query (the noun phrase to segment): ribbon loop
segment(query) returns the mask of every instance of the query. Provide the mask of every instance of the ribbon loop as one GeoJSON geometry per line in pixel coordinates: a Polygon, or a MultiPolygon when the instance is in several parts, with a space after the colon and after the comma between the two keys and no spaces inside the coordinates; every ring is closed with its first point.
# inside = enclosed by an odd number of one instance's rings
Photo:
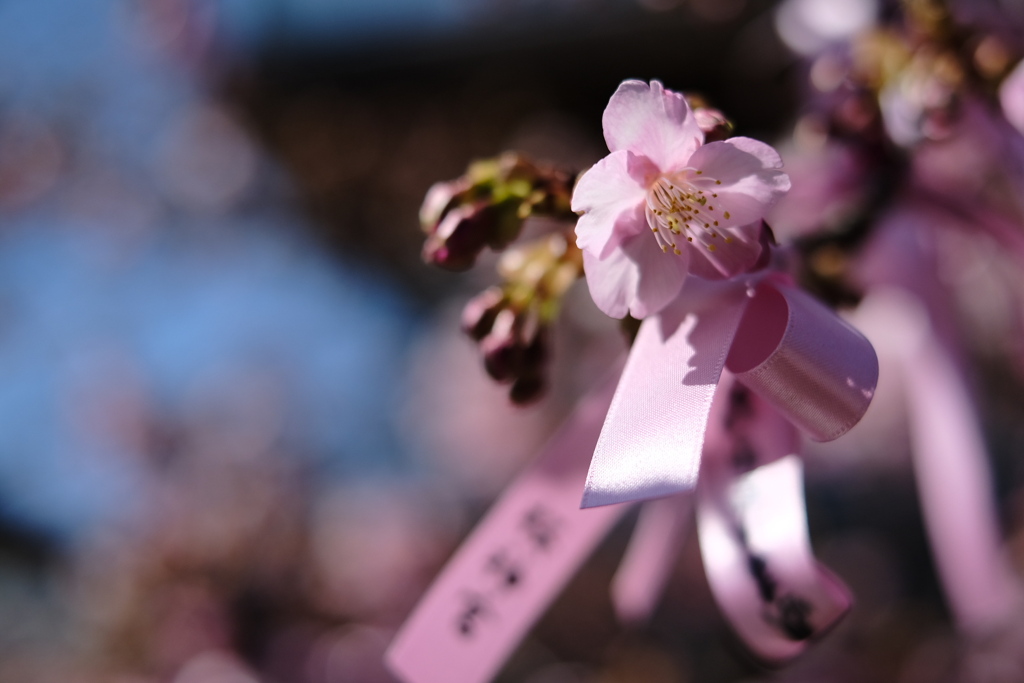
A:
{"type": "Polygon", "coordinates": [[[878,379],[878,361],[871,344],[856,330],[823,305],[797,289],[772,280],[764,280],[757,287],[745,311],[727,360],[726,365],[740,381],[766,399],[788,419],[816,441],[830,441],[844,434],[861,419],[872,399],[878,379]]]}
{"type": "Polygon", "coordinates": [[[791,455],[739,475],[728,461],[707,458],[698,494],[697,515],[701,551],[709,583],[715,598],[736,633],[757,657],[769,662],[781,663],[804,652],[809,642],[831,628],[848,610],[852,602],[845,585],[813,559],[808,537],[802,489],[802,466],[798,456],[791,455]]]}

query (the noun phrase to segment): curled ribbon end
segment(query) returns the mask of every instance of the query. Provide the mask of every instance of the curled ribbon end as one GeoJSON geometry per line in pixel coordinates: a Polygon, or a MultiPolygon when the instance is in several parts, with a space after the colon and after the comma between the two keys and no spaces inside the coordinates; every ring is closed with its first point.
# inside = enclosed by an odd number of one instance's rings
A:
{"type": "Polygon", "coordinates": [[[879,375],[878,358],[870,342],[859,332],[823,305],[801,291],[777,282],[763,281],[748,305],[727,364],[741,382],[765,398],[814,441],[830,441],[842,436],[861,420],[873,398],[879,375]],[[746,329],[761,330],[761,334],[743,334],[746,329]]]}

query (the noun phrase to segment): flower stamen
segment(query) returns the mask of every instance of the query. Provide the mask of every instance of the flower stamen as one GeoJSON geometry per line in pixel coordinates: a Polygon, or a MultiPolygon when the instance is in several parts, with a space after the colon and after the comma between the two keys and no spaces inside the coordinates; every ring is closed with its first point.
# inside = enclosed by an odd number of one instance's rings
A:
{"type": "MultiPolygon", "coordinates": [[[[720,237],[716,229],[720,222],[700,215],[702,208],[709,212],[716,211],[715,206],[708,204],[708,197],[717,198],[717,193],[710,193],[700,188],[713,180],[706,177],[696,178],[703,173],[690,168],[670,176],[664,175],[657,178],[647,191],[645,211],[647,222],[663,252],[681,254],[675,236],[685,235],[687,242],[697,242],[713,252],[716,247],[711,241],[720,237]]],[[[723,219],[730,219],[729,211],[723,211],[723,219]]],[[[722,184],[717,179],[714,184],[722,184]]],[[[732,242],[727,237],[726,243],[732,242]]]]}

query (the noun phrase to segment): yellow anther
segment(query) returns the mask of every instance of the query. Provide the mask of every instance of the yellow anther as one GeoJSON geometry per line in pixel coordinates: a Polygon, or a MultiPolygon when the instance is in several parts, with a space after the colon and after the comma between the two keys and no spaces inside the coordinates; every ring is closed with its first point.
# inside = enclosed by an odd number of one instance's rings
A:
{"type": "Polygon", "coordinates": [[[716,249],[716,245],[712,244],[708,244],[707,247],[708,250],[712,252],[714,252],[716,249]]]}
{"type": "Polygon", "coordinates": [[[714,182],[718,185],[722,184],[721,183],[721,181],[719,180],[717,180],[714,182]]]}
{"type": "Polygon", "coordinates": [[[725,213],[724,211],[724,218],[728,219],[730,218],[730,214],[727,210],[725,213]]]}

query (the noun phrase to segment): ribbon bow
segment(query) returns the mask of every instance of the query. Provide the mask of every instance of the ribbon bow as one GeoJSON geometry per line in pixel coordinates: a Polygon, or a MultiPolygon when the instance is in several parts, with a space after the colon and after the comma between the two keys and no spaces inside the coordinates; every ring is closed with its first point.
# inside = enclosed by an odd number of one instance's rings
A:
{"type": "Polygon", "coordinates": [[[724,367],[728,367],[742,384],[750,388],[814,440],[827,441],[843,435],[865,414],[878,380],[878,361],[868,340],[831,311],[789,284],[778,273],[716,282],[690,278],[677,302],[642,323],[603,427],[588,474],[582,504],[584,508],[654,498],[694,489],[712,400],[724,367]]]}
{"type": "Polygon", "coordinates": [[[793,423],[819,441],[838,437],[859,420],[873,395],[879,369],[872,347],[859,333],[777,274],[761,274],[719,283],[690,279],[679,301],[643,323],[616,388],[610,381],[587,398],[529,468],[507,490],[457,552],[396,637],[386,657],[392,670],[407,683],[482,683],[492,678],[516,645],[588,555],[630,506],[613,504],[669,496],[646,505],[612,591],[618,613],[628,619],[644,618],[657,599],[679,547],[697,489],[698,531],[710,584],[724,613],[744,641],[764,660],[781,661],[800,653],[811,638],[828,629],[849,608],[850,598],[841,583],[813,560],[808,541],[793,423]],[[581,485],[584,492],[583,511],[577,502],[581,485]]]}

